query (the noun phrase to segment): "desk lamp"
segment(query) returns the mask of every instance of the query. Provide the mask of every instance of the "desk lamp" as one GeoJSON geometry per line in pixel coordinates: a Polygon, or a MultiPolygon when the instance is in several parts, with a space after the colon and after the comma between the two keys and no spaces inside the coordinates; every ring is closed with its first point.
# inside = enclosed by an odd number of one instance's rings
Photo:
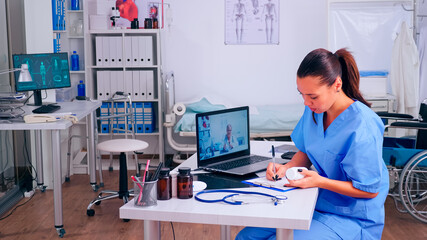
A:
{"type": "Polygon", "coordinates": [[[7,71],[0,72],[0,75],[13,72],[20,71],[21,71],[19,75],[18,82],[31,82],[32,80],[31,76],[28,69],[28,65],[26,64],[22,64],[20,68],[9,70],[5,70],[7,71]]]}

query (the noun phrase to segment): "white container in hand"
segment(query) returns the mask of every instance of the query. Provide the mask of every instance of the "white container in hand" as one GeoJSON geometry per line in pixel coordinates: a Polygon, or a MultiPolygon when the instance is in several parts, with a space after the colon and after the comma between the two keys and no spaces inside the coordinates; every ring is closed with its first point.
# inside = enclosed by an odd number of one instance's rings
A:
{"type": "Polygon", "coordinates": [[[304,175],[303,175],[297,170],[302,169],[307,170],[307,168],[303,167],[294,167],[287,169],[286,174],[286,178],[290,180],[298,180],[304,178],[304,175]]]}

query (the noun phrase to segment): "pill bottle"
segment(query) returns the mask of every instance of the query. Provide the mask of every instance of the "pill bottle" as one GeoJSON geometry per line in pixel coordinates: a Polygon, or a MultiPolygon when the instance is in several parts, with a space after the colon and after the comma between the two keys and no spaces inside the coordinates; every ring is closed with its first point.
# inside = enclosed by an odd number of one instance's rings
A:
{"type": "Polygon", "coordinates": [[[190,172],[192,170],[188,167],[183,167],[178,169],[179,174],[177,176],[177,197],[180,199],[188,199],[193,197],[193,177],[190,172]]]}
{"type": "Polygon", "coordinates": [[[160,200],[167,200],[171,199],[172,195],[172,179],[169,173],[170,172],[169,168],[162,168],[160,171],[158,180],[157,185],[157,199],[160,200]]]}

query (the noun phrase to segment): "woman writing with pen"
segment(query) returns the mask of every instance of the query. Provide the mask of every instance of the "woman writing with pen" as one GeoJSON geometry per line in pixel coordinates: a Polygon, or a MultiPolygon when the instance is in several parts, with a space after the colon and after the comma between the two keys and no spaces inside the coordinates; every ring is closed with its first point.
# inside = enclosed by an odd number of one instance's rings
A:
{"type": "MultiPolygon", "coordinates": [[[[292,133],[291,138],[299,150],[294,156],[290,162],[284,165],[275,164],[277,178],[284,177],[287,169],[291,167],[314,167],[315,171],[311,170],[302,170],[303,179],[290,181],[288,186],[304,188],[319,187],[319,194],[310,230],[294,230],[294,239],[381,239],[384,223],[384,202],[388,192],[388,173],[382,158],[382,148],[384,125],[378,116],[370,109],[370,105],[362,96],[358,88],[359,84],[359,72],[353,57],[345,48],[333,53],[323,49],[316,49],[308,54],[303,60],[297,72],[297,88],[302,96],[306,107],[303,115],[292,133]]],[[[246,227],[238,234],[236,239],[275,239],[275,229],[246,227]]],[[[267,178],[271,180],[276,177],[273,170],[273,165],[271,162],[267,169],[267,178]]]]}

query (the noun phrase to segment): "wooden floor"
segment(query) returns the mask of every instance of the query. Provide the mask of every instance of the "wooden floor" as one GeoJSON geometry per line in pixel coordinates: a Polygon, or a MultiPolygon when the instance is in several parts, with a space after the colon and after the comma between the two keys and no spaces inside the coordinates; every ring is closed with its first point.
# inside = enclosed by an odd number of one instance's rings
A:
{"type": "MultiPolygon", "coordinates": [[[[143,239],[143,221],[132,220],[124,223],[119,217],[119,207],[123,204],[122,200],[116,199],[105,201],[100,205],[95,207],[95,216],[89,218],[86,214],[86,208],[89,202],[98,195],[93,191],[89,184],[89,175],[73,175],[70,182],[63,184],[63,202],[64,228],[66,232],[64,239],[94,240],[99,239],[143,239]]],[[[0,239],[5,240],[36,239],[59,239],[54,227],[53,194],[52,190],[47,190],[43,193],[37,190],[32,200],[15,210],[13,214],[4,220],[0,221],[0,239]]],[[[383,240],[408,239],[414,240],[421,239],[427,239],[427,225],[416,220],[408,214],[398,212],[389,197],[386,202],[386,223],[383,233],[383,240]]],[[[175,239],[179,240],[196,239],[220,239],[220,227],[216,225],[173,223],[173,227],[175,231],[175,239]]],[[[109,172],[104,170],[105,189],[116,189],[118,185],[118,171],[109,172]]],[[[162,239],[166,240],[173,239],[171,223],[162,221],[161,225],[162,239]]],[[[242,227],[232,226],[231,231],[233,239],[242,227]]],[[[29,198],[23,198],[19,204],[24,203],[29,198]]]]}

